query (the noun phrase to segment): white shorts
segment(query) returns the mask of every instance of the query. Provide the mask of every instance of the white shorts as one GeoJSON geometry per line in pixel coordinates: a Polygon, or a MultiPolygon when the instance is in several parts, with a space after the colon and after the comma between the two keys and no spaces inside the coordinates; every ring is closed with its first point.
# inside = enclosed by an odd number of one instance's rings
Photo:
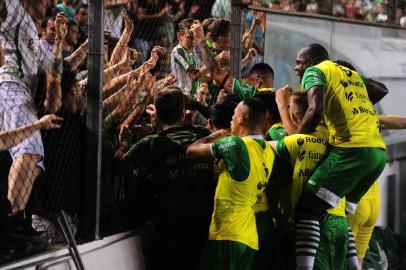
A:
{"type": "MultiPolygon", "coordinates": [[[[29,90],[25,87],[15,82],[2,82],[0,85],[0,130],[5,131],[17,128],[34,122],[38,120],[36,110],[29,90]]],[[[13,147],[9,150],[13,160],[20,155],[27,154],[37,155],[43,157],[44,155],[44,150],[42,141],[40,131],[36,131],[29,137],[16,146],[13,147]]],[[[44,169],[43,163],[42,161],[37,165],[43,169],[44,169]]]]}

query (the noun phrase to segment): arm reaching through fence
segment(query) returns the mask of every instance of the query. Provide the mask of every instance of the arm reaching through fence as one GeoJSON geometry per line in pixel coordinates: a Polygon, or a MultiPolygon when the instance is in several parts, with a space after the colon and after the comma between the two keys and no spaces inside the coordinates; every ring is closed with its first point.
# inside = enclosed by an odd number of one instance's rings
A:
{"type": "Polygon", "coordinates": [[[24,126],[13,130],[2,132],[0,134],[0,151],[6,150],[16,145],[17,145],[30,136],[36,131],[40,129],[52,129],[61,127],[60,123],[63,119],[52,114],[50,115],[45,115],[40,119],[29,125],[24,126]]]}

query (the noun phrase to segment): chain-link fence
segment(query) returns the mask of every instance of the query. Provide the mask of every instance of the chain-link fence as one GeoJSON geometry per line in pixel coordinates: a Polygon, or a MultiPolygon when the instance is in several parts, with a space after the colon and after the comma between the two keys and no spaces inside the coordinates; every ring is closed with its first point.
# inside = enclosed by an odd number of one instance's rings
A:
{"type": "MultiPolygon", "coordinates": [[[[1,231],[0,264],[39,252],[65,241],[58,225],[58,219],[63,209],[76,240],[80,242],[92,240],[92,226],[97,223],[101,237],[136,228],[143,229],[156,217],[157,194],[161,193],[150,165],[138,158],[131,159],[130,149],[137,149],[137,143],[147,136],[162,130],[163,124],[156,116],[154,96],[171,84],[182,90],[190,108],[200,108],[187,114],[187,121],[204,126],[208,123],[208,106],[223,98],[221,82],[214,80],[208,72],[196,39],[196,33],[191,31],[195,19],[201,21],[210,55],[224,71],[230,64],[231,31],[231,1],[192,1],[176,0],[104,1],[104,33],[92,34],[104,37],[104,57],[102,89],[102,138],[101,173],[99,186],[89,185],[89,159],[96,159],[88,149],[92,131],[89,127],[89,102],[95,102],[88,94],[93,81],[87,83],[96,62],[90,58],[89,45],[96,40],[87,41],[90,29],[88,23],[89,6],[83,1],[58,1],[0,0],[0,20],[1,24],[0,43],[0,141],[1,231]],[[100,187],[100,210],[87,198],[96,196],[100,187]],[[100,220],[87,216],[89,209],[100,212],[100,220]]],[[[252,59],[261,56],[263,33],[254,13],[243,20],[248,31],[244,36],[245,44],[240,60],[246,55],[243,66],[248,69],[252,59]]],[[[209,208],[210,201],[203,208],[209,208]]]]}

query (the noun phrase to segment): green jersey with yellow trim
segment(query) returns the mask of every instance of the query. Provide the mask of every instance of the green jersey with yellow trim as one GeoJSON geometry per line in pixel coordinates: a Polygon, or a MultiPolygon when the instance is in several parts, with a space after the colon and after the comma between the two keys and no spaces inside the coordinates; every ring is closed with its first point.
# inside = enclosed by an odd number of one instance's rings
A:
{"type": "Polygon", "coordinates": [[[365,79],[361,75],[354,71],[328,60],[326,60],[315,66],[306,69],[302,81],[302,87],[306,92],[315,86],[324,86],[325,90],[325,112],[324,119],[330,133],[329,144],[340,147],[374,147],[385,148],[385,144],[379,130],[379,122],[377,114],[368,96],[365,79]]]}
{"type": "Polygon", "coordinates": [[[266,137],[267,140],[280,140],[284,138],[287,135],[282,123],[280,122],[273,124],[269,130],[266,137]]]}

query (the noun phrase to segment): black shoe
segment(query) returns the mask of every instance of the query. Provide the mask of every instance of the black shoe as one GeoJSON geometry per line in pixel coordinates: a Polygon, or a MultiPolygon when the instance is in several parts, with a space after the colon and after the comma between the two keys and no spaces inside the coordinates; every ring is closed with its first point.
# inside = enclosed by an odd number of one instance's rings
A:
{"type": "Polygon", "coordinates": [[[12,239],[14,238],[18,240],[27,241],[33,244],[45,245],[47,241],[47,237],[46,232],[40,232],[35,230],[31,225],[31,220],[25,217],[24,211],[21,211],[16,214],[8,217],[8,228],[9,234],[12,239]]]}

